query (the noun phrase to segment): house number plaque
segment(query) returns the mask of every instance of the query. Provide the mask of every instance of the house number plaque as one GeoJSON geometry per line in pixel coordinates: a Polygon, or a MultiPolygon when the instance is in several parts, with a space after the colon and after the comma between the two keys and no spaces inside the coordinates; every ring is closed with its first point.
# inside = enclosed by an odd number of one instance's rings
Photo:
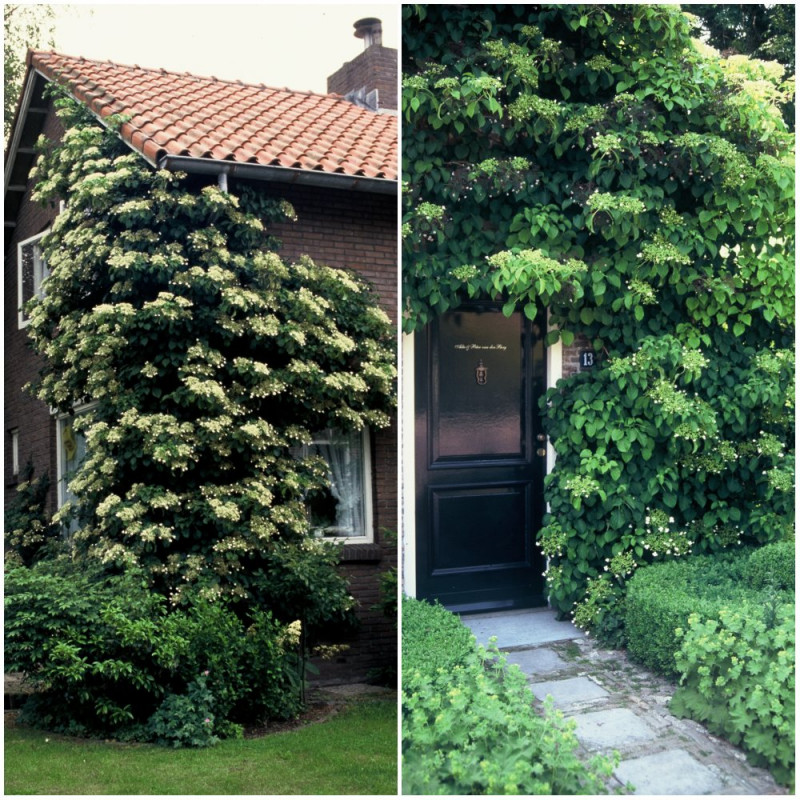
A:
{"type": "Polygon", "coordinates": [[[595,353],[592,351],[581,351],[580,356],[580,369],[590,369],[595,366],[596,360],[595,353]]]}
{"type": "Polygon", "coordinates": [[[487,382],[487,377],[488,369],[484,365],[482,359],[480,359],[475,370],[475,376],[477,385],[485,385],[487,382]]]}

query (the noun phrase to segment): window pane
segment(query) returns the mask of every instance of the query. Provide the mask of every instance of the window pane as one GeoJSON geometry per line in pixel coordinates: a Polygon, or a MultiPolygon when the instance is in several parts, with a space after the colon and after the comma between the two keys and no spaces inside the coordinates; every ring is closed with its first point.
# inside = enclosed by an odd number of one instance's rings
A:
{"type": "MultiPolygon", "coordinates": [[[[86,443],[84,435],[74,430],[72,418],[59,419],[61,450],[59,455],[60,463],[59,490],[59,507],[77,498],[69,489],[69,484],[86,455],[86,443]]],[[[73,520],[69,529],[72,533],[77,527],[77,521],[73,520]]]]}
{"type": "MultiPolygon", "coordinates": [[[[34,243],[29,243],[20,247],[19,277],[21,288],[21,302],[22,308],[33,297],[35,289],[35,250],[34,243]]],[[[27,318],[23,313],[23,318],[27,318]]]]}
{"type": "Polygon", "coordinates": [[[49,272],[46,261],[44,259],[42,249],[38,243],[33,243],[33,275],[34,281],[33,290],[35,296],[44,296],[42,285],[44,281],[48,276],[49,272]]]}
{"type": "Polygon", "coordinates": [[[41,245],[43,234],[33,240],[20,244],[18,252],[18,271],[20,314],[20,323],[28,322],[28,317],[24,312],[24,305],[35,296],[43,296],[42,284],[49,275],[47,264],[43,257],[41,245]]]}
{"type": "Polygon", "coordinates": [[[18,476],[20,471],[19,458],[19,430],[15,428],[16,429],[11,430],[11,444],[12,466],[12,476],[18,476]]]}

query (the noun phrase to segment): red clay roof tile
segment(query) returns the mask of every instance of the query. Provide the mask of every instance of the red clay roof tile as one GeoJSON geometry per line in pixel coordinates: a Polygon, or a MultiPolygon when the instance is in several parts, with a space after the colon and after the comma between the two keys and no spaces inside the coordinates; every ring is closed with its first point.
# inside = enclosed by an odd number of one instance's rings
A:
{"type": "Polygon", "coordinates": [[[165,71],[84,59],[37,50],[28,56],[33,67],[50,79],[66,86],[73,96],[102,118],[114,113],[129,118],[119,131],[124,139],[153,163],[165,155],[181,155],[386,179],[397,180],[398,119],[395,115],[371,113],[337,96],[294,91],[165,71]]]}

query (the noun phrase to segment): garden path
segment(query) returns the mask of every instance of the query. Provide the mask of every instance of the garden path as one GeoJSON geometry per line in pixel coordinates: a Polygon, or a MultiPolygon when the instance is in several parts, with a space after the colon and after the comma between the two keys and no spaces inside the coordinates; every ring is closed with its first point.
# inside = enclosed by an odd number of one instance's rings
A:
{"type": "Polygon", "coordinates": [[[608,787],[612,790],[631,784],[635,795],[782,795],[790,792],[776,783],[768,771],[751,766],[740,749],[712,735],[698,722],[674,717],[667,708],[675,684],[631,662],[624,651],[604,649],[568,621],[558,621],[552,609],[531,610],[462,616],[462,620],[484,646],[495,635],[498,647],[508,654],[508,662],[518,664],[529,679],[530,688],[539,702],[551,694],[555,707],[577,723],[575,732],[585,756],[619,752],[621,760],[608,787]]]}

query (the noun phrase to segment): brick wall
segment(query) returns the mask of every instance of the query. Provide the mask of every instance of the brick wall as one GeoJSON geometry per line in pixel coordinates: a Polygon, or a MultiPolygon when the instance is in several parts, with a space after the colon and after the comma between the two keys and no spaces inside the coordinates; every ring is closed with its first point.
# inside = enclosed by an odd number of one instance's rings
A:
{"type": "MultiPolygon", "coordinates": [[[[295,186],[283,186],[279,184],[266,190],[270,195],[287,199],[294,205],[299,221],[278,224],[269,229],[282,241],[281,255],[288,260],[293,260],[304,254],[330,266],[356,270],[372,284],[384,309],[393,321],[397,321],[398,289],[397,258],[398,243],[397,220],[397,201],[395,195],[375,195],[369,193],[295,186]]],[[[235,192],[235,183],[230,187],[235,192]]]]}
{"type": "Polygon", "coordinates": [[[374,44],[366,49],[358,56],[345,64],[328,78],[327,85],[328,92],[343,95],[365,88],[367,92],[377,89],[379,108],[397,110],[398,106],[397,83],[397,50],[374,44]]]}
{"type": "MultiPolygon", "coordinates": [[[[6,506],[16,494],[17,482],[12,473],[10,430],[19,430],[19,461],[22,469],[29,459],[35,464],[34,477],[47,472],[51,481],[51,510],[55,510],[57,469],[55,446],[55,425],[47,406],[22,389],[27,383],[37,380],[40,363],[29,349],[27,330],[18,328],[17,244],[47,229],[55,218],[57,209],[43,207],[30,201],[29,186],[6,250],[4,284],[4,352],[5,358],[4,381],[4,499],[6,506]]],[[[59,139],[63,131],[60,122],[51,111],[48,115],[43,132],[50,139],[59,139]]]]}

